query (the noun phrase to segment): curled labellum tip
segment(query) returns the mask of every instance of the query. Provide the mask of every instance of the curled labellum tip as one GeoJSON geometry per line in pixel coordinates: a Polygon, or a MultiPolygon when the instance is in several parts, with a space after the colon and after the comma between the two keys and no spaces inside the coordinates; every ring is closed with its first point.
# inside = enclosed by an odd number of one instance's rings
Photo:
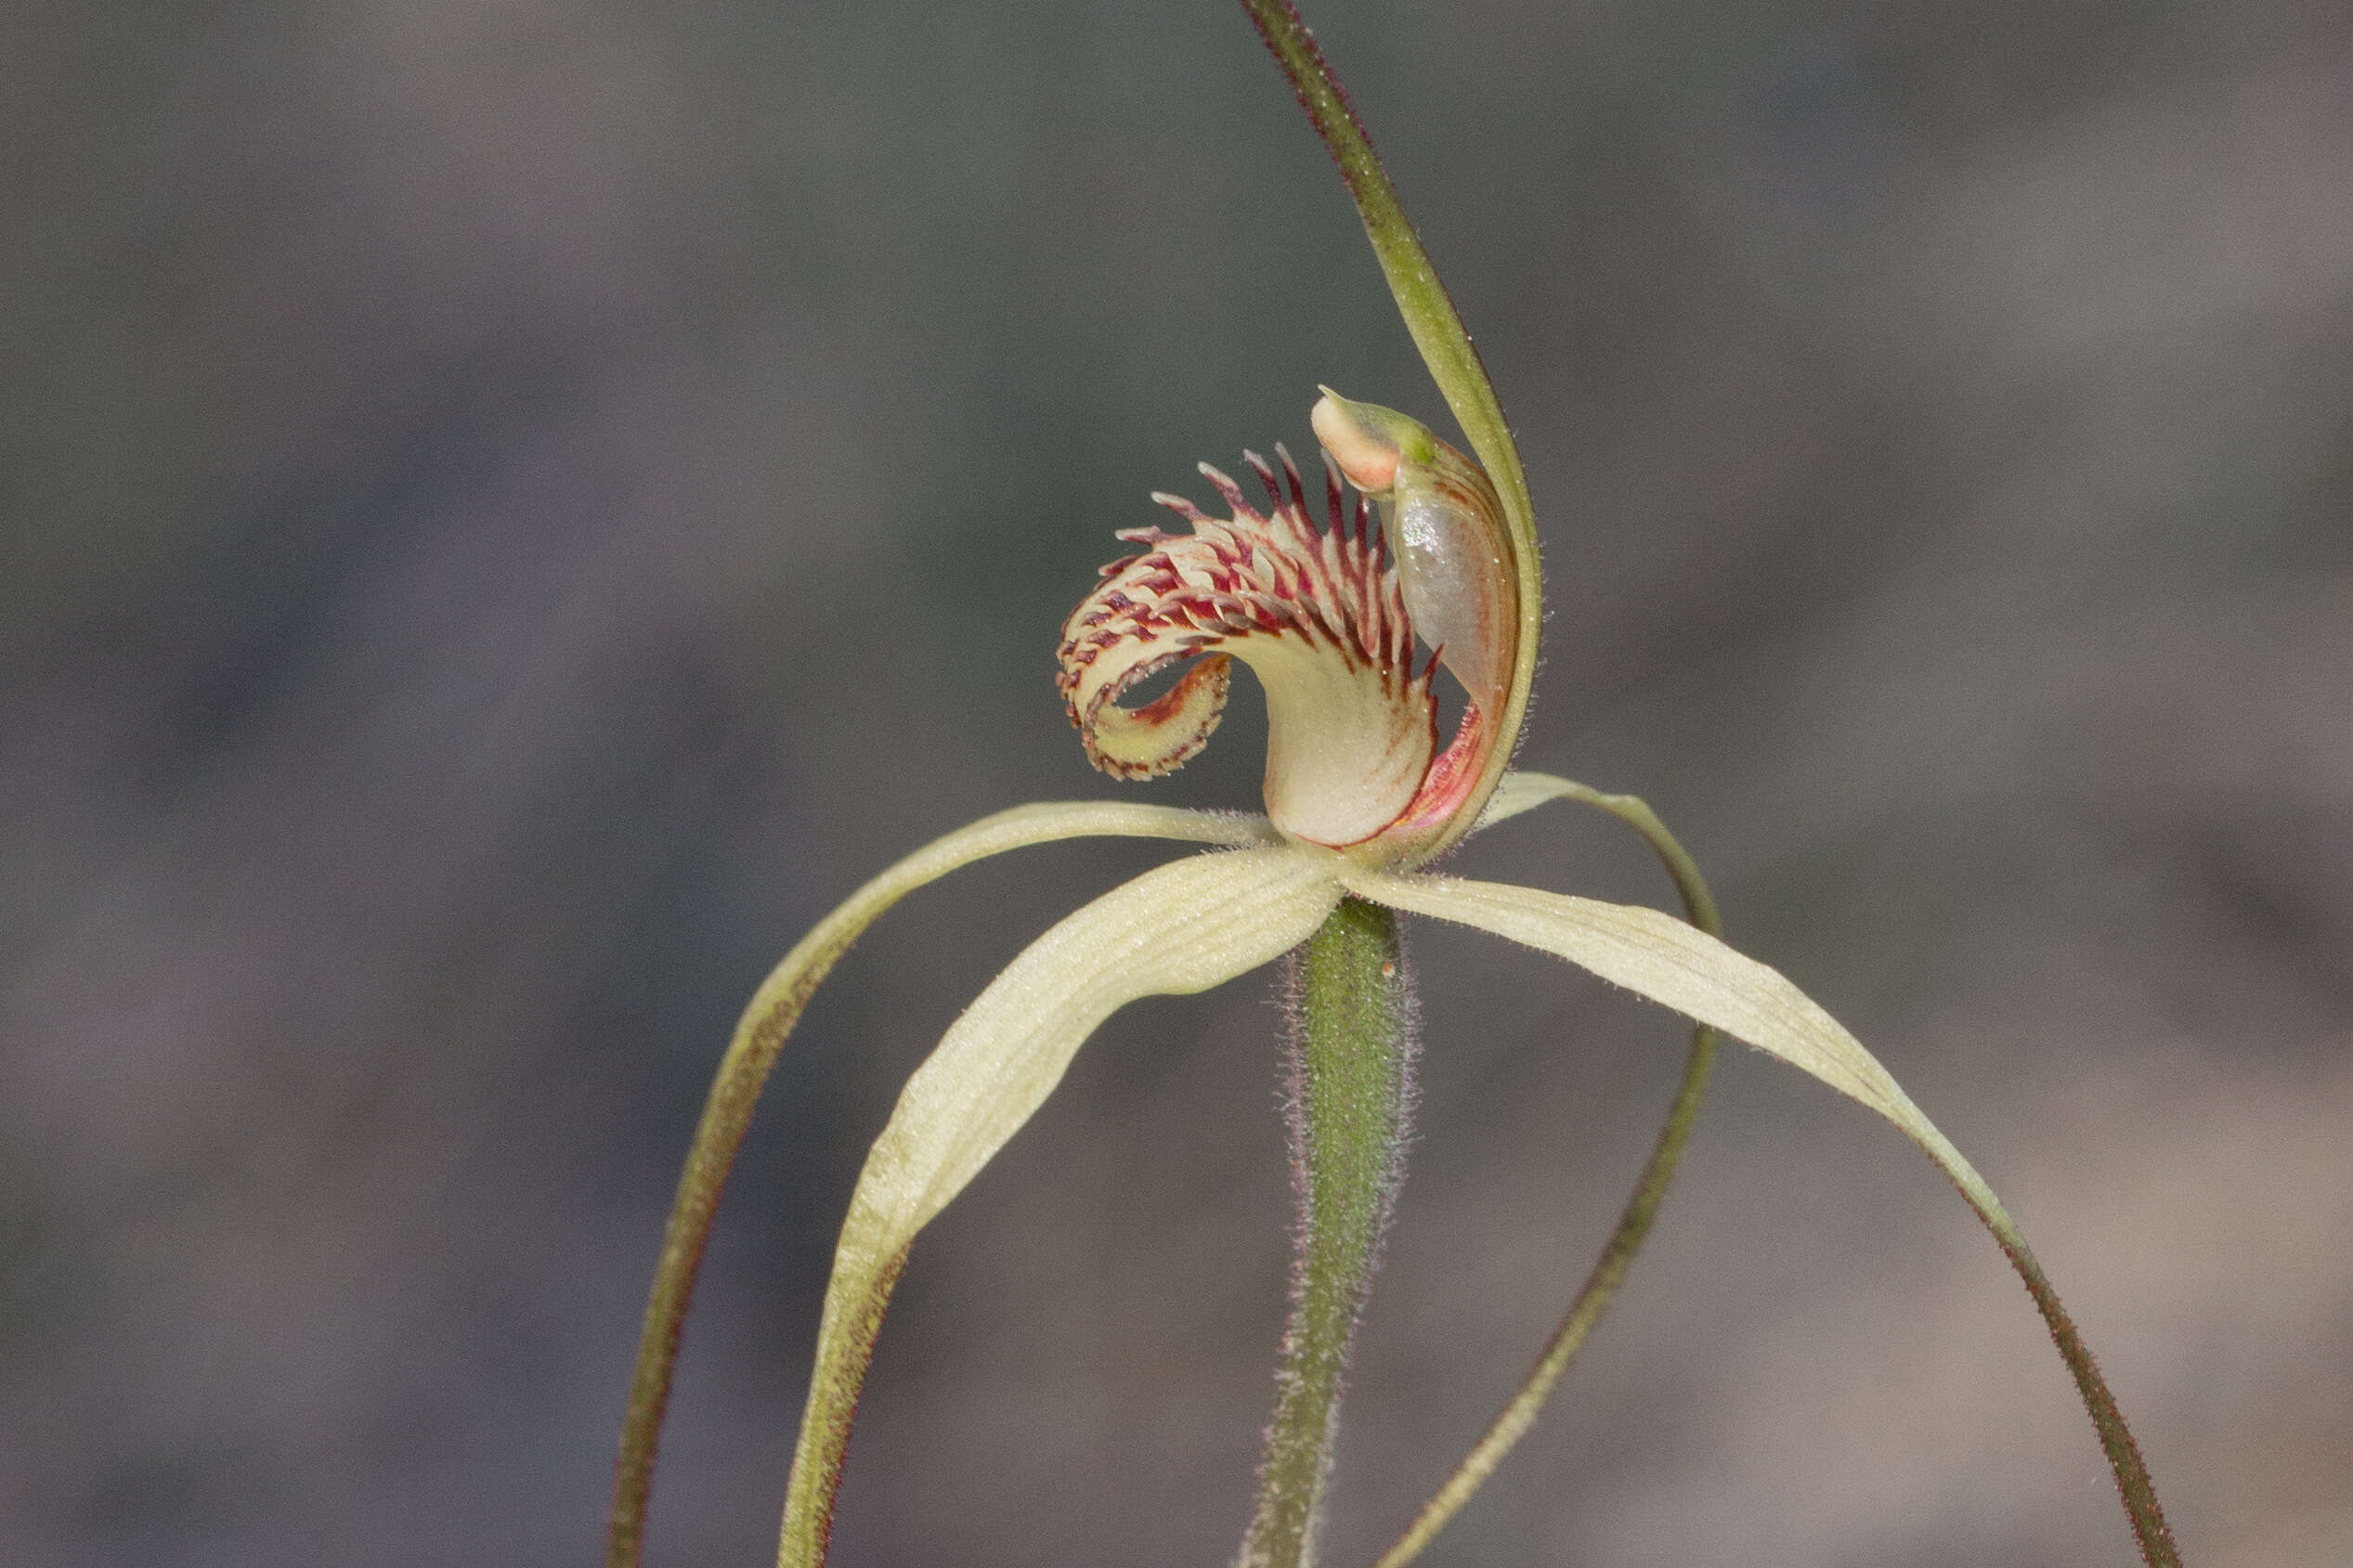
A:
{"type": "Polygon", "coordinates": [[[1493,719],[1504,710],[1514,663],[1516,606],[1499,502],[1478,466],[1406,416],[1327,394],[1313,411],[1314,429],[1326,448],[1323,526],[1315,525],[1297,467],[1279,446],[1280,469],[1245,453],[1267,499],[1263,512],[1227,474],[1202,465],[1228,514],[1213,517],[1178,497],[1154,496],[1190,525],[1181,535],[1149,527],[1122,533],[1139,551],[1113,564],[1063,627],[1060,684],[1091,760],[1118,777],[1147,778],[1175,770],[1202,747],[1220,719],[1235,658],[1258,674],[1270,711],[1265,796],[1270,818],[1288,836],[1390,862],[1409,862],[1451,836],[1498,740],[1493,719]],[[1452,743],[1438,747],[1433,676],[1440,664],[1462,685],[1470,700],[1452,743]],[[1180,665],[1183,672],[1164,693],[1130,708],[1118,699],[1137,683],[1180,665]],[[1382,526],[1373,525],[1366,498],[1381,503],[1382,526]],[[1417,637],[1436,656],[1417,655],[1417,637]]]}

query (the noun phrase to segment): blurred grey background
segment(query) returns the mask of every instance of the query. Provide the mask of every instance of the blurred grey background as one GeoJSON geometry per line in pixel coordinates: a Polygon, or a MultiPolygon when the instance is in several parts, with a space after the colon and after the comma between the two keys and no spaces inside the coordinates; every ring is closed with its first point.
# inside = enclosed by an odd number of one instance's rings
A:
{"type": "MultiPolygon", "coordinates": [[[[1254,693],[1186,774],[1137,789],[1088,771],[1051,689],[1055,628],[1157,488],[1305,429],[1316,382],[1441,417],[1332,172],[1240,12],[1229,5],[348,0],[118,6],[72,0],[0,16],[0,1560],[25,1564],[588,1563],[659,1218],[711,1063],[765,965],[863,876],[977,813],[1040,797],[1254,804],[1262,740],[1254,693]]],[[[2353,1563],[2353,10],[2326,0],[1702,5],[1331,0],[1313,8],[1516,418],[1547,533],[1549,655],[1523,762],[1647,795],[1713,871],[1734,935],[1855,1026],[2014,1203],[2134,1415],[2190,1561],[2205,1568],[2353,1563]]],[[[1779,1067],[1731,1055],[1651,1251],[1538,1432],[1429,1558],[1435,1565],[2125,1565],[2134,1555],[2089,1430],[2022,1294],[1951,1193],[1895,1134],[1779,1067]]],[[[923,1241],[883,1341],[843,1500],[839,1563],[1217,1563],[1240,1535],[1281,1309],[1287,1217],[1269,978],[1124,1014],[1038,1120],[923,1241]]],[[[1329,1560],[1366,1562],[1483,1423],[1580,1278],[1653,1134],[1683,1049],[1671,1021],[1530,954],[1417,926],[1428,1048],[1419,1149],[1352,1394],[1329,1560]]],[[[837,971],[777,1074],[712,1252],[655,1505],[654,1563],[765,1562],[835,1223],[898,1083],[984,978],[1053,918],[1167,851],[1073,844],[992,863],[915,898],[837,971]]],[[[1623,834],[1558,809],[1472,845],[1460,870],[1648,901],[1667,889],[1623,834]]]]}

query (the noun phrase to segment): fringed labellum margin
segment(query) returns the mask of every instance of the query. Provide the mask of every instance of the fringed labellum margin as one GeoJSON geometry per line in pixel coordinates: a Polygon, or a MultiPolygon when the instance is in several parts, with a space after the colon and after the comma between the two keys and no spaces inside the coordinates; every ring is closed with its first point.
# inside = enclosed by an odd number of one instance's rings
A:
{"type": "Polygon", "coordinates": [[[1514,661],[1518,606],[1496,494],[1476,464],[1404,415],[1325,394],[1312,418],[1325,448],[1326,527],[1314,526],[1297,467],[1279,445],[1280,473],[1254,453],[1244,453],[1269,502],[1262,513],[1222,472],[1202,465],[1230,513],[1213,518],[1181,497],[1154,495],[1191,526],[1186,535],[1148,527],[1120,533],[1141,552],[1113,563],[1063,627],[1059,683],[1090,759],[1103,771],[1136,780],[1171,772],[1202,748],[1221,717],[1234,657],[1252,667],[1267,693],[1270,725],[1264,795],[1271,821],[1288,836],[1385,864],[1414,863],[1463,813],[1499,738],[1493,716],[1505,711],[1514,661]],[[1451,745],[1438,750],[1433,676],[1440,664],[1463,685],[1469,702],[1451,745]],[[1117,699],[1140,680],[1192,660],[1167,693],[1131,709],[1117,699]],[[1381,502],[1384,527],[1373,529],[1366,499],[1381,502]],[[1343,491],[1342,475],[1359,491],[1352,504],[1343,491]]]}

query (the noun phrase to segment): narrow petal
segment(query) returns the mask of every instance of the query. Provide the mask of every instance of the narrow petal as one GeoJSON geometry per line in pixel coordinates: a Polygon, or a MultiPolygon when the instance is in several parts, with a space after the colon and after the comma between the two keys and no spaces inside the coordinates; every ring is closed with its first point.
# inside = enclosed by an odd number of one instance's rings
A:
{"type": "MultiPolygon", "coordinates": [[[[1683,1077],[1646,1166],[1602,1252],[1521,1383],[1405,1530],[1375,1563],[1373,1568],[1406,1568],[1473,1497],[1527,1432],[1625,1279],[1650,1230],[1682,1158],[1710,1075],[1719,1034],[1705,1023],[1695,1026],[1683,1077]]],[[[1571,798],[1617,818],[1639,833],[1678,886],[1689,923],[1721,937],[1721,918],[1704,877],[1673,835],[1640,797],[1611,794],[1549,774],[1506,773],[1478,825],[1482,827],[1553,798],[1571,798]]]]}
{"type": "MultiPolygon", "coordinates": [[[[1788,1062],[1884,1116],[1921,1147],[1956,1187],[1994,1237],[2025,1286],[2075,1383],[2104,1449],[2142,1556],[2151,1568],[2178,1568],[2179,1557],[2139,1448],[2083,1338],[2011,1216],[1983,1179],[1852,1034],[1777,972],[1663,913],[1526,888],[1428,875],[1352,871],[1344,878],[1351,892],[1400,909],[1470,925],[1562,957],[1788,1062]]],[[[1546,786],[1531,782],[1528,792],[1540,794],[1546,786]]]]}
{"type": "Polygon", "coordinates": [[[1352,892],[1402,910],[1466,924],[1567,959],[1603,978],[1722,1030],[1798,1068],[1884,1116],[1924,1149],[1968,1197],[1998,1207],[1982,1179],[1852,1033],[1777,972],[1665,913],[1524,888],[1440,876],[1351,871],[1344,878],[1352,892]]]}
{"type": "Polygon", "coordinates": [[[1472,831],[1476,833],[1556,799],[1580,796],[1583,788],[1571,781],[1554,775],[1514,770],[1503,775],[1472,831]]]}
{"type": "Polygon", "coordinates": [[[861,888],[820,923],[778,963],[749,1002],[715,1076],[673,1204],[644,1322],[617,1468],[608,1555],[609,1568],[629,1568],[637,1562],[658,1436],[686,1311],[720,1198],[765,1080],[812,993],[864,931],[908,893],[968,863],[1012,849],[1080,836],[1145,836],[1234,847],[1280,844],[1280,836],[1264,817],[1119,802],[1029,804],[985,817],[912,853],[861,888]]]}
{"type": "Polygon", "coordinates": [[[780,1562],[787,1566],[821,1562],[851,1420],[882,1311],[913,1238],[1026,1121],[1059,1082],[1077,1049],[1114,1010],[1141,996],[1201,991],[1270,961],[1308,937],[1340,899],[1336,856],[1286,847],[1197,856],[1155,869],[1086,905],[1045,934],[992,981],[909,1081],[861,1174],[842,1232],[821,1323],[816,1361],[788,1492],[780,1562]]]}

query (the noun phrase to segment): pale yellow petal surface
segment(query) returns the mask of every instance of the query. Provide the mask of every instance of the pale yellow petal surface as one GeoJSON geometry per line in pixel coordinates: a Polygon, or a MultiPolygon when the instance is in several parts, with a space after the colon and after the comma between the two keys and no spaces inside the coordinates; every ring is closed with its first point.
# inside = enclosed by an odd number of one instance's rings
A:
{"type": "Polygon", "coordinates": [[[1233,649],[1261,679],[1269,719],[1264,796],[1270,818],[1286,832],[1320,846],[1346,847],[1371,838],[1398,820],[1415,797],[1435,750],[1434,709],[1424,680],[1402,685],[1372,668],[1331,656],[1324,651],[1297,639],[1260,639],[1233,649]]]}
{"type": "Polygon", "coordinates": [[[1466,924],[1567,959],[1605,978],[1724,1031],[1805,1071],[1879,1113],[1918,1144],[1969,1197],[1996,1210],[1999,1205],[1978,1173],[1849,1031],[1777,972],[1665,913],[1523,888],[1446,877],[1351,871],[1344,878],[1352,892],[1398,909],[1466,924]]]}
{"type": "MultiPolygon", "coordinates": [[[[1563,957],[1788,1062],[1883,1115],[1930,1155],[1991,1231],[2033,1299],[2081,1393],[2109,1461],[2143,1557],[2152,1568],[2178,1568],[2180,1560],[2140,1451],[2079,1332],[2018,1227],[1986,1183],[1852,1035],[1778,973],[1665,914],[1515,887],[1352,869],[1344,878],[1351,892],[1400,909],[1466,924],[1563,957]]],[[[1514,790],[1502,814],[1580,789],[1539,775],[1514,790]]]]}
{"type": "Polygon", "coordinates": [[[820,1327],[815,1364],[787,1497],[778,1562],[790,1568],[821,1562],[843,1454],[881,1313],[913,1238],[1022,1126],[1059,1082],[1081,1044],[1119,1007],[1144,995],[1196,993],[1264,965],[1306,939],[1340,899],[1336,856],[1319,849],[1288,846],[1196,856],[1154,869],[1078,910],[1033,943],[982,992],[907,1083],[861,1175],[840,1238],[820,1327]]]}
{"type": "Polygon", "coordinates": [[[875,1145],[852,1200],[851,1224],[876,1256],[892,1254],[958,1192],[1050,1094],[1079,1046],[1114,1010],[1143,995],[1199,992],[1268,962],[1306,939],[1339,900],[1335,856],[1286,849],[1194,856],[1149,872],[1067,916],[993,979],[908,1082],[888,1126],[875,1145]]]}
{"type": "Polygon", "coordinates": [[[1476,833],[1556,799],[1568,797],[1579,793],[1580,785],[1554,775],[1518,771],[1504,773],[1472,831],[1476,833]]]}

